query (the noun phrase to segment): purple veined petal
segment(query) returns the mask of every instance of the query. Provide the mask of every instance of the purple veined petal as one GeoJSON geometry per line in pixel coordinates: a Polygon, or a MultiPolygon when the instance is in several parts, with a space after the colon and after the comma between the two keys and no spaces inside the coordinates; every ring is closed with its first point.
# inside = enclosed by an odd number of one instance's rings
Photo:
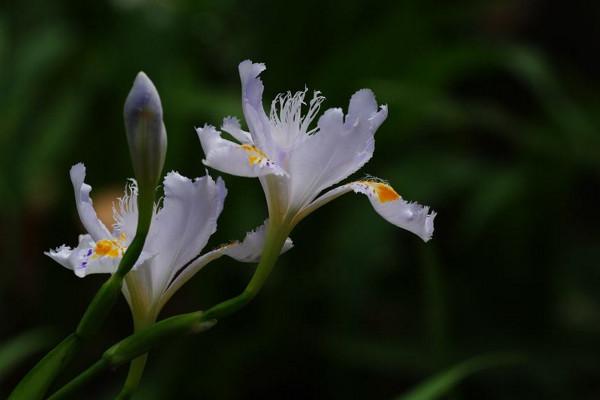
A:
{"type": "Polygon", "coordinates": [[[105,239],[98,242],[94,241],[92,237],[88,234],[79,236],[79,242],[77,247],[73,249],[64,245],[56,249],[43,253],[63,266],[74,271],[75,275],[79,277],[84,277],[91,274],[104,273],[113,273],[116,269],[120,261],[125,250],[115,241],[109,239],[105,239]],[[98,246],[106,248],[107,245],[112,250],[116,250],[109,252],[98,252],[98,246]]]}

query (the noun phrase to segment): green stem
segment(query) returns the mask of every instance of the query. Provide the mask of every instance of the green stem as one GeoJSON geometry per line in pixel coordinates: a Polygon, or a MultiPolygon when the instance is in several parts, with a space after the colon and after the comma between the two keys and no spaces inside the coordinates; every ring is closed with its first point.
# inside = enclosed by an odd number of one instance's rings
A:
{"type": "Polygon", "coordinates": [[[134,359],[130,364],[130,368],[124,385],[120,393],[116,398],[118,400],[125,400],[130,399],[133,394],[137,388],[142,378],[146,363],[148,355],[147,353],[134,359]]]}
{"type": "Polygon", "coordinates": [[[115,368],[135,358],[146,354],[149,350],[163,342],[182,335],[201,332],[213,326],[217,320],[232,314],[241,309],[252,300],[261,289],[276,263],[288,233],[288,229],[277,229],[270,225],[268,229],[267,236],[261,259],[253,276],[245,289],[240,295],[217,304],[205,312],[199,311],[167,318],[122,340],[108,349],[102,356],[103,363],[97,362],[52,396],[53,400],[67,398],[84,383],[107,368],[115,368]]]}
{"type": "MultiPolygon", "coordinates": [[[[125,382],[121,391],[117,397],[117,399],[123,400],[130,399],[133,394],[137,389],[142,378],[147,360],[148,354],[146,353],[136,358],[131,361],[129,371],[125,382]]],[[[151,313],[143,316],[142,318],[136,318],[135,313],[132,313],[134,320],[134,333],[138,332],[152,325],[156,320],[151,310],[151,313]]],[[[131,297],[133,302],[135,295],[131,297]]],[[[128,278],[132,277],[131,273],[128,278]]],[[[128,282],[128,286],[131,287],[131,286],[128,282]]]]}
{"type": "Polygon", "coordinates": [[[220,319],[229,315],[237,311],[242,308],[252,300],[259,292],[275,265],[288,234],[287,229],[278,229],[269,224],[264,247],[259,264],[253,276],[244,291],[239,295],[214,306],[205,312],[204,316],[204,320],[220,319]]]}
{"type": "Polygon", "coordinates": [[[81,387],[92,377],[103,371],[108,367],[108,363],[106,359],[102,358],[86,370],[56,392],[47,399],[50,400],[54,400],[64,398],[72,393],[76,391],[81,387]]]}

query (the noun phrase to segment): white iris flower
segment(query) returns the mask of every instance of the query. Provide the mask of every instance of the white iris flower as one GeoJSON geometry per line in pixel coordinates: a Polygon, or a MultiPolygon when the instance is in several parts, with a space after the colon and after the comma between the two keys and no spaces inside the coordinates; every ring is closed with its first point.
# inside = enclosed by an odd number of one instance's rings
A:
{"type": "Polygon", "coordinates": [[[239,65],[242,88],[242,106],[249,132],[243,131],[237,119],[230,117],[225,118],[221,129],[230,134],[237,142],[224,139],[214,127],[209,125],[196,129],[205,154],[204,164],[224,172],[234,175],[259,178],[267,199],[270,220],[291,228],[311,212],[341,195],[351,191],[366,195],[377,213],[391,223],[412,232],[425,241],[429,240],[433,233],[434,212],[430,212],[428,207],[405,201],[392,187],[382,180],[369,178],[348,183],[321,194],[326,189],[338,183],[357,171],[372,157],[374,150],[374,134],[387,116],[387,107],[377,105],[373,92],[368,89],[359,90],[351,97],[348,111],[345,116],[341,108],[329,108],[318,120],[315,127],[310,126],[316,117],[324,98],[319,92],[315,92],[307,105],[305,101],[307,91],[280,93],[271,104],[270,115],[265,114],[262,103],[263,84],[259,76],[265,69],[265,65],[247,60],[239,65]],[[303,107],[308,108],[303,114],[303,107]]]}
{"type": "MultiPolygon", "coordinates": [[[[161,309],[174,293],[208,262],[225,255],[243,262],[256,262],[260,257],[264,241],[264,226],[247,234],[245,240],[221,246],[198,257],[217,227],[217,220],[222,210],[227,191],[223,182],[219,177],[216,182],[208,175],[192,180],[172,171],[164,178],[164,196],[162,208],[156,206],[149,232],[139,259],[127,275],[122,289],[131,309],[136,327],[141,327],[155,321],[161,309]]],[[[136,182],[132,180],[124,194],[113,207],[113,216],[115,223],[111,232],[98,218],[90,197],[91,186],[85,183],[85,165],[76,163],[71,169],[70,174],[74,189],[78,214],[87,233],[79,236],[79,245],[73,249],[63,246],[45,253],[60,264],[72,270],[80,277],[96,273],[113,273],[136,232],[138,217],[136,182]]],[[[288,238],[283,250],[289,249],[292,244],[288,238]]]]}

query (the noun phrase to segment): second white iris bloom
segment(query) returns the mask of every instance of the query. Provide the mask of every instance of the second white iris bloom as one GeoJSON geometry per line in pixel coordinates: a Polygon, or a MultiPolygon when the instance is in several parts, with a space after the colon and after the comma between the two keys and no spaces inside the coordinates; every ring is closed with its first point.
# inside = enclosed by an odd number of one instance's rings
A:
{"type": "MultiPolygon", "coordinates": [[[[126,275],[123,292],[131,309],[136,326],[143,326],[154,321],[162,308],[175,292],[203,267],[211,261],[225,255],[243,262],[256,262],[260,257],[264,243],[265,230],[263,226],[247,234],[243,241],[230,243],[198,256],[206,245],[210,236],[216,231],[218,218],[222,210],[227,191],[223,181],[219,178],[215,181],[209,175],[193,180],[171,171],[164,179],[164,196],[162,207],[155,206],[155,211],[141,255],[131,271],[126,275]]],[[[136,182],[132,180],[125,190],[125,194],[113,207],[115,223],[111,231],[98,218],[90,197],[91,186],[85,183],[85,168],[83,164],[76,164],[71,169],[70,174],[73,185],[78,213],[87,234],[80,235],[78,247],[74,248],[63,246],[45,253],[61,265],[73,270],[80,277],[96,273],[113,273],[136,232],[138,218],[136,182]]],[[[291,240],[287,239],[283,252],[292,246],[291,240]]]]}

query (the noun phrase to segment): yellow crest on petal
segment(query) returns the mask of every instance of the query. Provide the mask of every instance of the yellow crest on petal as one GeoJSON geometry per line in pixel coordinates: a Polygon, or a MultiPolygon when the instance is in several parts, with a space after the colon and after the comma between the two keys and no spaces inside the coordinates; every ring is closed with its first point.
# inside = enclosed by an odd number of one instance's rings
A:
{"type": "Polygon", "coordinates": [[[259,164],[265,160],[267,159],[267,158],[266,154],[256,147],[256,146],[248,144],[242,144],[241,147],[245,150],[248,155],[248,161],[250,165],[255,165],[259,164]]]}
{"type": "Polygon", "coordinates": [[[125,251],[125,247],[121,244],[126,238],[124,233],[121,234],[118,240],[103,239],[96,242],[95,248],[93,253],[92,258],[97,258],[105,256],[107,257],[114,258],[120,257],[125,251]]]}
{"type": "Polygon", "coordinates": [[[360,182],[370,188],[377,197],[380,203],[384,203],[396,200],[401,199],[401,197],[391,186],[386,183],[377,181],[362,181],[360,182]]]}

